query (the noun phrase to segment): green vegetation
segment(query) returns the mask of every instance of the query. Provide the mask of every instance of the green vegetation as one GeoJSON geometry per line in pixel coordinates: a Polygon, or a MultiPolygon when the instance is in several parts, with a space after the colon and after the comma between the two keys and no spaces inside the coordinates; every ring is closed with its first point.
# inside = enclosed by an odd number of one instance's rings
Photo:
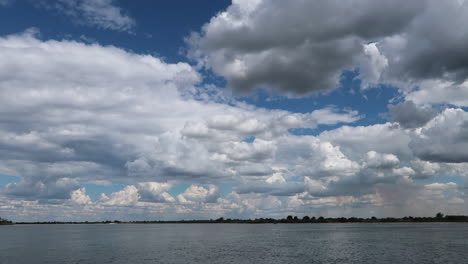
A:
{"type": "Polygon", "coordinates": [[[301,218],[290,215],[282,219],[265,218],[249,219],[224,219],[223,217],[213,220],[214,219],[206,220],[191,220],[169,221],[161,221],[157,220],[145,221],[120,221],[116,220],[112,221],[82,222],[59,222],[55,221],[49,222],[20,222],[15,224],[127,224],[131,223],[136,224],[168,224],[191,223],[240,223],[244,224],[281,223],[420,223],[443,222],[461,222],[468,223],[468,216],[460,215],[448,215],[444,216],[442,213],[438,213],[435,217],[414,217],[410,216],[401,218],[394,218],[390,217],[384,218],[378,218],[374,217],[368,218],[360,218],[356,217],[344,218],[346,217],[336,218],[313,217],[305,216],[301,218]]]}
{"type": "Polygon", "coordinates": [[[0,217],[0,225],[11,225],[14,223],[11,221],[7,220],[0,217]]]}

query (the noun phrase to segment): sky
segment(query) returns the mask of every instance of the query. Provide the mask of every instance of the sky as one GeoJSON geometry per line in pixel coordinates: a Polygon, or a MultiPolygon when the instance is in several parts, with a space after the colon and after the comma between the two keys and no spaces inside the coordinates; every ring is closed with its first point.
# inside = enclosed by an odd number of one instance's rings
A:
{"type": "Polygon", "coordinates": [[[288,215],[338,217],[371,217],[434,216],[438,211],[448,214],[468,214],[468,4],[467,0],[309,0],[157,1],[101,0],[0,0],[0,217],[18,221],[172,220],[189,219],[284,217],[288,215]]]}

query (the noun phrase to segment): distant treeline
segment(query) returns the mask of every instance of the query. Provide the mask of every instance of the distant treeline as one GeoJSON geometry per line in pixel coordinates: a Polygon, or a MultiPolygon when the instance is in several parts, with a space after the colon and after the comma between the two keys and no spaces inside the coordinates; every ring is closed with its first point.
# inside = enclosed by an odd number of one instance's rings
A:
{"type": "Polygon", "coordinates": [[[360,218],[356,217],[344,218],[346,217],[337,218],[313,217],[305,216],[301,218],[290,215],[282,219],[265,218],[249,219],[231,219],[229,218],[225,219],[222,217],[217,219],[203,220],[189,220],[167,221],[154,220],[148,221],[121,221],[117,220],[111,221],[101,221],[93,222],[89,221],[81,222],[62,222],[58,221],[44,222],[18,222],[15,224],[130,224],[128,223],[137,224],[156,224],[203,223],[240,223],[244,224],[281,223],[415,223],[438,222],[468,222],[468,216],[460,215],[448,215],[444,216],[442,213],[438,213],[435,217],[414,217],[410,216],[401,218],[394,218],[390,217],[384,218],[378,218],[374,217],[368,218],[360,218]]]}
{"type": "Polygon", "coordinates": [[[9,225],[13,224],[13,222],[2,218],[0,218],[0,225],[9,225]]]}

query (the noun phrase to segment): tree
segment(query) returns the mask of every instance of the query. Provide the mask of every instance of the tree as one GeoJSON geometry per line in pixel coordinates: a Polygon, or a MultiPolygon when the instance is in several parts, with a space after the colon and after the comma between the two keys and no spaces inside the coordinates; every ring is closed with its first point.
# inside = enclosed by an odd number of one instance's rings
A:
{"type": "Polygon", "coordinates": [[[12,224],[12,221],[10,221],[6,219],[4,219],[0,217],[0,225],[7,225],[12,224]]]}
{"type": "Polygon", "coordinates": [[[444,214],[443,214],[440,212],[436,214],[436,218],[440,219],[444,217],[444,214]]]}

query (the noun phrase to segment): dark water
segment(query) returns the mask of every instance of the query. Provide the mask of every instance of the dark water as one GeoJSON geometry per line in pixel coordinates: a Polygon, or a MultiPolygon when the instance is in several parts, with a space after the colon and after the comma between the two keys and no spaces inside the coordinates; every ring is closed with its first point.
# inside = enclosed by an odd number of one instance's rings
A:
{"type": "Polygon", "coordinates": [[[153,225],[30,225],[0,226],[0,264],[69,263],[116,263],[120,264],[159,263],[338,263],[464,263],[468,263],[468,224],[276,224],[253,225],[245,224],[175,224],[153,225]]]}

